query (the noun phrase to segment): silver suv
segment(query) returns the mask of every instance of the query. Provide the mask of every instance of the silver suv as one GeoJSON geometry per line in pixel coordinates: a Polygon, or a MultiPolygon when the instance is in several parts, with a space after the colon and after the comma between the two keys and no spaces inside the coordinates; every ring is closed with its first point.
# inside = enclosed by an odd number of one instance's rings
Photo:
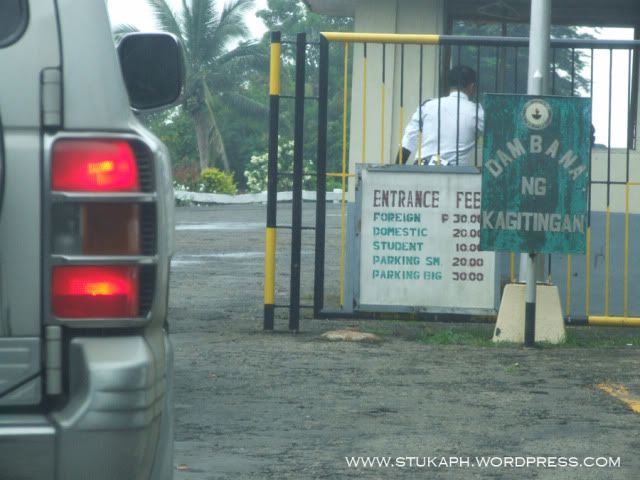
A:
{"type": "Polygon", "coordinates": [[[0,480],[149,479],[172,479],[172,352],[167,333],[168,274],[173,240],[173,201],[170,166],[166,148],[137,121],[132,110],[152,110],[175,103],[181,94],[183,73],[181,50],[174,37],[163,34],[131,34],[115,50],[104,0],[0,0],[0,476],[0,480]]]}

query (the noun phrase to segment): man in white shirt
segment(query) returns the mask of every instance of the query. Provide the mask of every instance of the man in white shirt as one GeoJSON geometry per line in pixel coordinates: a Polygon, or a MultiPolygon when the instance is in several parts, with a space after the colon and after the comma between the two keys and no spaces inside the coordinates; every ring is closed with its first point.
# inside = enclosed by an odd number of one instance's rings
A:
{"type": "Polygon", "coordinates": [[[396,158],[396,163],[404,164],[412,152],[416,151],[416,163],[427,165],[475,165],[475,144],[477,136],[484,131],[484,113],[482,107],[471,100],[476,92],[476,74],[474,70],[464,65],[457,65],[450,70],[448,80],[450,88],[450,96],[425,101],[416,111],[405,129],[400,150],[396,158]]]}

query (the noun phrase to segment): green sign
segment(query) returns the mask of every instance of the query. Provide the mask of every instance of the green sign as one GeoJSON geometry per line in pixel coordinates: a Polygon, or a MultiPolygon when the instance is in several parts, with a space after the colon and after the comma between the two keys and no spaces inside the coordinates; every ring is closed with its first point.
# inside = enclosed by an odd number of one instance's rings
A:
{"type": "Polygon", "coordinates": [[[588,216],[589,165],[591,142],[591,102],[588,98],[515,95],[486,95],[483,102],[486,118],[484,139],[480,245],[481,250],[547,253],[584,253],[588,216]]]}

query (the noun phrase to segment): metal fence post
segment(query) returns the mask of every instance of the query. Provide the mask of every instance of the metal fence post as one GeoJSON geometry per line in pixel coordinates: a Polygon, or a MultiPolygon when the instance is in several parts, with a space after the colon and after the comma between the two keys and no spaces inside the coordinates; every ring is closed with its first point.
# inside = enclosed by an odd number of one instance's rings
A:
{"type": "Polygon", "coordinates": [[[293,185],[292,212],[291,264],[289,330],[299,330],[300,305],[301,241],[302,219],[302,194],[303,172],[304,124],[305,78],[306,48],[306,33],[298,33],[296,40],[296,73],[295,96],[294,131],[293,185]]]}
{"type": "MultiPolygon", "coordinates": [[[[546,91],[549,63],[551,6],[552,0],[532,0],[531,7],[531,15],[528,82],[528,95],[541,95],[546,91]]],[[[527,270],[526,281],[524,345],[532,348],[535,344],[536,281],[536,252],[530,252],[527,257],[526,266],[527,270]]],[[[544,262],[543,256],[540,260],[544,262]]]]}
{"type": "Polygon", "coordinates": [[[316,192],[315,259],[314,284],[314,318],[319,316],[324,304],[324,273],[325,251],[326,203],[326,161],[327,157],[328,79],[329,44],[327,39],[321,34],[320,39],[319,82],[318,129],[317,140],[316,179],[317,183],[316,192]]]}
{"type": "Polygon", "coordinates": [[[281,37],[280,32],[271,32],[271,39],[269,95],[270,93],[269,121],[268,171],[267,190],[267,211],[265,241],[265,267],[264,290],[264,310],[263,329],[272,331],[274,327],[275,293],[276,247],[276,221],[277,199],[277,176],[279,113],[280,91],[281,37]]]}

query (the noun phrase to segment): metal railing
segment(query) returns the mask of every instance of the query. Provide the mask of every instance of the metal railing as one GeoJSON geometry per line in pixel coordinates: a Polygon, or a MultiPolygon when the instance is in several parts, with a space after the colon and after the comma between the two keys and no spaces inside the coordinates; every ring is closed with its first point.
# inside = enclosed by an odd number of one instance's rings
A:
{"type": "MultiPolygon", "coordinates": [[[[406,124],[406,103],[419,110],[425,98],[443,96],[448,66],[466,63],[477,70],[480,93],[523,93],[525,89],[527,38],[323,32],[319,41],[317,180],[313,311],[315,316],[346,315],[343,311],[345,300],[347,206],[354,187],[354,164],[373,162],[384,164],[392,162],[406,124]],[[333,310],[325,309],[326,178],[338,178],[341,185],[338,298],[333,310]],[[341,142],[340,159],[327,159],[328,100],[342,96],[340,116],[340,137],[331,140],[341,142]],[[329,45],[333,43],[343,43],[341,90],[329,92],[329,45]],[[490,66],[496,74],[490,82],[485,73],[490,66]]],[[[638,89],[640,41],[614,41],[561,39],[551,41],[552,60],[549,90],[551,94],[594,96],[594,60],[602,51],[609,56],[608,71],[607,146],[592,148],[589,228],[587,232],[587,253],[580,260],[574,256],[550,256],[550,274],[562,290],[567,321],[573,323],[640,325],[640,295],[633,296],[630,285],[640,287],[640,274],[629,266],[640,258],[640,242],[632,242],[636,220],[640,236],[640,199],[630,188],[640,185],[640,153],[637,149],[638,89]],[[612,101],[614,85],[623,85],[627,92],[624,148],[611,147],[614,124],[612,101]],[[626,53],[626,79],[614,78],[614,57],[618,58],[626,53]],[[614,255],[621,264],[612,269],[612,249],[622,243],[622,256],[614,255]],[[611,290],[622,291],[621,305],[612,308],[611,290]],[[563,55],[571,59],[569,69],[561,68],[558,59],[563,55]]],[[[265,272],[265,329],[273,328],[273,311],[275,284],[275,189],[277,173],[277,102],[274,98],[275,72],[279,72],[279,62],[273,59],[280,51],[272,46],[272,102],[269,172],[269,194],[265,272]]],[[[299,259],[292,250],[292,268],[290,312],[290,328],[298,329],[299,291],[299,259]]],[[[299,145],[293,167],[301,176],[302,140],[297,135],[293,142],[299,145]]],[[[480,137],[475,145],[474,162],[479,167],[482,162],[480,137]]],[[[300,196],[294,182],[294,229],[300,211],[295,202],[300,196]]],[[[302,136],[303,116],[296,110],[296,131],[302,136]]],[[[516,262],[512,254],[508,278],[516,279],[516,262]]],[[[299,48],[307,48],[306,41],[298,36],[299,48]]],[[[292,241],[292,247],[300,249],[298,241],[292,241]]],[[[280,42],[273,36],[273,45],[280,42]]]]}

